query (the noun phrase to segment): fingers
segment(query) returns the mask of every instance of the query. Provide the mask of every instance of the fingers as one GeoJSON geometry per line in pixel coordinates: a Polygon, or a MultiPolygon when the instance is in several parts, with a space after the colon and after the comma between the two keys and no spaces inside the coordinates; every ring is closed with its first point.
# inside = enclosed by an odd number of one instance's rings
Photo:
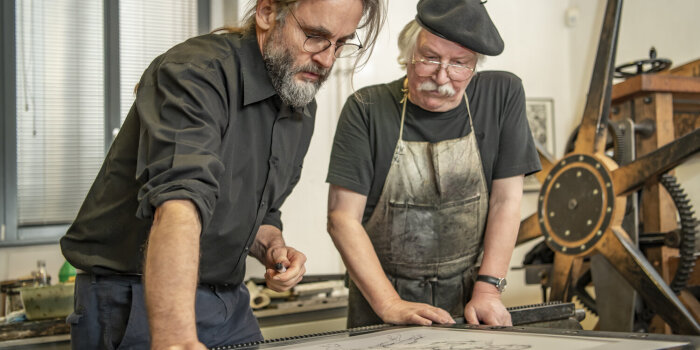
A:
{"type": "Polygon", "coordinates": [[[169,350],[206,350],[207,348],[205,345],[197,341],[198,342],[190,342],[182,344],[172,345],[169,346],[164,349],[169,350]]]}
{"type": "Polygon", "coordinates": [[[503,321],[502,324],[502,325],[509,326],[513,326],[511,316],[509,312],[503,321]]]}
{"type": "Polygon", "coordinates": [[[487,324],[491,325],[512,326],[512,322],[510,313],[505,309],[501,309],[501,310],[496,311],[493,313],[493,317],[493,323],[489,323],[487,324]]]}
{"type": "Polygon", "coordinates": [[[420,325],[425,326],[429,326],[433,323],[430,319],[419,316],[421,315],[416,314],[412,314],[409,319],[407,323],[420,325]]]}
{"type": "Polygon", "coordinates": [[[268,259],[267,268],[265,276],[268,288],[279,292],[289,290],[301,281],[306,271],[305,267],[306,257],[303,253],[293,248],[284,246],[272,248],[268,253],[268,259]]]}
{"type": "Polygon", "coordinates": [[[304,275],[306,271],[305,266],[301,265],[303,266],[291,268],[283,273],[279,273],[273,269],[267,269],[265,276],[268,288],[280,292],[285,291],[290,289],[296,285],[302,280],[304,275]]]}
{"type": "Polygon", "coordinates": [[[301,272],[302,276],[305,270],[301,271],[306,261],[306,256],[302,253],[291,247],[280,247],[272,249],[271,255],[273,260],[272,263],[276,273],[272,274],[272,278],[280,281],[294,278],[301,272]]]}
{"type": "Polygon", "coordinates": [[[476,310],[473,308],[467,307],[469,308],[465,308],[465,315],[464,315],[466,323],[469,324],[477,325],[479,324],[479,320],[476,313],[476,310]]]}
{"type": "Polygon", "coordinates": [[[280,265],[286,269],[291,264],[288,258],[288,251],[292,248],[284,247],[276,247],[271,250],[272,265],[280,265]]]}
{"type": "Polygon", "coordinates": [[[450,316],[448,312],[441,308],[425,305],[428,306],[417,313],[424,318],[428,319],[432,322],[443,324],[448,324],[455,323],[454,319],[450,316]]]}
{"type": "Polygon", "coordinates": [[[440,323],[453,324],[455,323],[455,321],[451,315],[445,310],[440,308],[438,308],[439,311],[442,318],[442,322],[440,323]]]}
{"type": "Polygon", "coordinates": [[[512,323],[510,315],[507,311],[505,315],[501,313],[492,312],[487,314],[482,317],[483,324],[488,325],[508,326],[512,326],[512,323]]]}
{"type": "Polygon", "coordinates": [[[428,304],[403,301],[403,300],[394,305],[383,314],[382,318],[384,322],[396,324],[414,324],[428,326],[434,323],[447,324],[454,323],[453,319],[448,312],[440,308],[432,306],[428,304]]]}
{"type": "Polygon", "coordinates": [[[470,302],[465,308],[465,321],[469,324],[479,324],[505,326],[512,326],[512,322],[510,313],[507,310],[500,302],[497,304],[473,304],[470,302]]]}

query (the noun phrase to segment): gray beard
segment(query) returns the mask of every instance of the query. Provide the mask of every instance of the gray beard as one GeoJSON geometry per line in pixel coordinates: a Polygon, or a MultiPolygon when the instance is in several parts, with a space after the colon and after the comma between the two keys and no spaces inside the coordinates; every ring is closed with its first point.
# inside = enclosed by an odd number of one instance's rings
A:
{"type": "Polygon", "coordinates": [[[263,52],[264,61],[273,86],[284,103],[296,108],[300,108],[305,106],[312,101],[318,91],[329,75],[331,69],[325,69],[313,63],[301,66],[294,66],[294,58],[280,38],[279,32],[273,34],[265,45],[263,52]],[[320,75],[319,79],[313,82],[302,81],[302,82],[295,81],[294,77],[297,73],[305,71],[320,75]]]}

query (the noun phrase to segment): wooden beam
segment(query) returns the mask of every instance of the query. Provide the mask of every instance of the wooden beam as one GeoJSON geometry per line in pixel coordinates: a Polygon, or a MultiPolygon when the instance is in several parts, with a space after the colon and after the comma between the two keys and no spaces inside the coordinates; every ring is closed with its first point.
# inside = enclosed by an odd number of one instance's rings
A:
{"type": "Polygon", "coordinates": [[[696,77],[676,76],[672,75],[650,74],[643,74],[628,79],[620,83],[614,85],[612,91],[612,100],[613,104],[640,94],[652,92],[664,92],[676,94],[681,93],[691,95],[685,97],[691,97],[697,93],[697,98],[700,98],[700,78],[696,77]]]}

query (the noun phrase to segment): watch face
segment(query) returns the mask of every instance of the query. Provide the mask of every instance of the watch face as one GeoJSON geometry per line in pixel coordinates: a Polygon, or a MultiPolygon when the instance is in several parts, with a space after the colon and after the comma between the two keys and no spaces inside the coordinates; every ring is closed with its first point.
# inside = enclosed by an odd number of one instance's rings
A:
{"type": "Polygon", "coordinates": [[[507,282],[505,278],[500,278],[497,287],[500,292],[503,292],[505,289],[507,285],[507,282]]]}

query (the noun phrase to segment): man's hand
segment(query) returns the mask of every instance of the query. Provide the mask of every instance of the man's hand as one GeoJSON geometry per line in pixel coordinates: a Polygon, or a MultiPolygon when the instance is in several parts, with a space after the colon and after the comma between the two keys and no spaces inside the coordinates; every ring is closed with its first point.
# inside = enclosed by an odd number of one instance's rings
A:
{"type": "Polygon", "coordinates": [[[266,268],[265,278],[267,283],[268,288],[279,292],[289,290],[301,281],[306,270],[304,265],[306,261],[306,256],[302,253],[291,247],[287,246],[282,236],[282,232],[276,227],[271,225],[261,225],[258,231],[254,242],[250,249],[250,254],[260,261],[266,268]],[[284,272],[278,270],[279,267],[284,267],[284,272]]]}
{"type": "MultiPolygon", "coordinates": [[[[165,348],[163,349],[168,350],[204,350],[208,349],[205,345],[197,341],[198,342],[190,342],[182,344],[172,345],[165,348]]],[[[154,348],[154,350],[158,350],[156,349],[154,348]]]]}
{"type": "Polygon", "coordinates": [[[483,282],[476,282],[471,299],[465,307],[464,314],[465,319],[468,324],[484,324],[489,325],[512,326],[510,313],[506,309],[501,300],[500,294],[494,286],[483,282]]]}
{"type": "Polygon", "coordinates": [[[304,265],[306,261],[306,256],[292,247],[284,246],[269,248],[266,255],[266,261],[265,265],[267,269],[265,276],[267,287],[278,292],[289,290],[301,281],[306,271],[304,265]],[[274,266],[280,264],[287,270],[283,272],[277,271],[276,266],[274,266]]]}
{"type": "Polygon", "coordinates": [[[455,322],[448,312],[443,309],[422,303],[409,302],[401,299],[394,299],[385,302],[386,307],[382,308],[378,314],[385,323],[396,324],[415,324],[428,326],[433,323],[446,324],[451,324],[455,322]]]}

